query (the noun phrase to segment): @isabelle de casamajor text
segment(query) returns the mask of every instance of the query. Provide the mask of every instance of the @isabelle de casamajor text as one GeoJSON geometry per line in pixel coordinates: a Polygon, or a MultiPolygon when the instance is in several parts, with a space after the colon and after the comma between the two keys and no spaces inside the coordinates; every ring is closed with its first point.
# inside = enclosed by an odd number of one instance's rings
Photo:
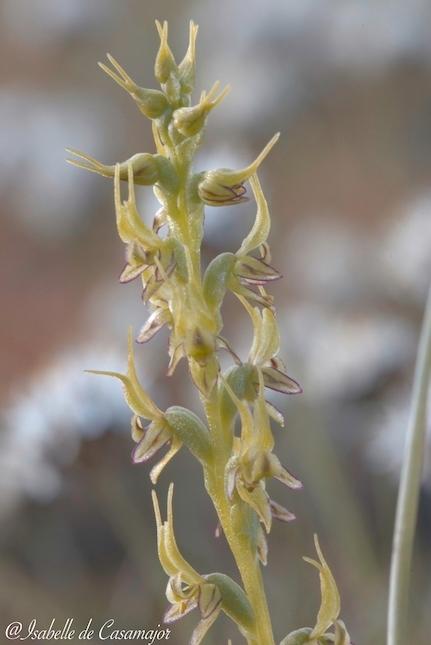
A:
{"type": "Polygon", "coordinates": [[[153,645],[158,642],[169,640],[171,636],[171,629],[162,627],[159,623],[156,628],[121,628],[116,626],[114,619],[110,618],[98,627],[91,617],[84,628],[75,627],[75,618],[69,618],[60,625],[53,617],[49,626],[39,626],[38,621],[34,618],[26,625],[19,621],[12,622],[5,628],[5,635],[8,640],[15,640],[22,641],[26,640],[43,641],[68,641],[77,640],[88,641],[95,639],[102,641],[142,641],[149,645],[153,645]]]}

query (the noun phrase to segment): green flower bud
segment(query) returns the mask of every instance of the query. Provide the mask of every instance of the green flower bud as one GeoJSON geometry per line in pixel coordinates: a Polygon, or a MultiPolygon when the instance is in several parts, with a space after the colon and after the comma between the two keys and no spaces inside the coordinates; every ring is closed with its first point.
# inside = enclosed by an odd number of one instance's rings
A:
{"type": "Polygon", "coordinates": [[[159,156],[146,153],[138,153],[134,155],[129,159],[119,164],[109,165],[103,164],[91,156],[71,148],[66,148],[66,151],[74,155],[79,159],[67,159],[67,162],[75,166],[101,175],[110,178],[114,177],[116,165],[119,165],[119,176],[121,180],[127,181],[129,177],[129,165],[132,169],[134,183],[140,185],[151,185],[156,183],[159,179],[159,167],[162,164],[155,158],[159,156]]]}
{"type": "Polygon", "coordinates": [[[183,59],[179,65],[178,68],[182,92],[189,95],[193,91],[195,79],[195,61],[196,39],[198,31],[198,26],[192,21],[190,21],[189,32],[189,43],[187,51],[183,59]]]}
{"type": "Polygon", "coordinates": [[[217,312],[220,308],[227,289],[229,281],[237,259],[233,253],[226,252],[219,255],[211,261],[205,272],[203,283],[203,291],[206,302],[213,311],[217,312]]]}
{"type": "Polygon", "coordinates": [[[310,642],[310,637],[312,632],[312,628],[302,628],[292,632],[283,639],[280,643],[280,645],[304,645],[310,642]]]}
{"type": "MultiPolygon", "coordinates": [[[[228,384],[239,399],[251,402],[255,400],[257,395],[255,383],[258,378],[256,368],[247,362],[238,366],[234,366],[225,374],[225,378],[228,384]]],[[[237,409],[229,394],[226,390],[223,384],[221,384],[222,391],[221,398],[221,413],[226,423],[231,423],[236,415],[237,409]]]]}
{"type": "Polygon", "coordinates": [[[178,68],[171,50],[168,44],[168,25],[167,21],[163,21],[163,25],[156,19],[156,25],[160,38],[160,46],[155,63],[155,77],[161,84],[165,84],[173,73],[175,77],[178,72],[178,68]]]}
{"type": "Polygon", "coordinates": [[[172,406],[166,410],[164,417],[178,439],[187,446],[194,456],[198,458],[201,462],[207,463],[211,457],[211,446],[209,433],[207,428],[199,418],[191,411],[180,406],[172,406]]]}
{"type": "Polygon", "coordinates": [[[221,605],[224,612],[245,632],[253,629],[254,623],[254,617],[252,608],[249,601],[242,588],[228,576],[220,573],[213,573],[203,577],[208,581],[216,585],[221,595],[221,605]]]}
{"type": "Polygon", "coordinates": [[[190,137],[199,133],[204,127],[209,112],[219,104],[228,93],[230,88],[226,87],[217,97],[214,97],[220,82],[216,82],[208,93],[203,92],[201,96],[198,104],[192,107],[185,107],[177,109],[173,114],[174,124],[177,130],[186,137],[190,137]]]}
{"type": "Polygon", "coordinates": [[[166,111],[169,106],[168,102],[164,93],[158,90],[146,89],[139,86],[133,80],[114,58],[108,52],[107,58],[116,71],[114,71],[104,64],[100,62],[98,63],[102,70],[107,74],[126,91],[132,96],[141,112],[150,119],[154,119],[159,117],[166,111]]]}
{"type": "Polygon", "coordinates": [[[239,170],[233,170],[222,168],[202,173],[198,187],[199,196],[204,203],[213,206],[233,205],[248,200],[245,195],[246,191],[244,184],[256,171],[277,141],[279,137],[278,132],[268,143],[255,160],[248,166],[239,170]]]}
{"type": "Polygon", "coordinates": [[[340,597],[336,583],[331,571],[324,557],[320,547],[317,535],[315,535],[314,539],[316,551],[319,559],[318,561],[307,557],[302,558],[307,562],[318,569],[319,573],[321,597],[321,602],[316,621],[316,624],[312,631],[311,637],[316,640],[322,637],[330,626],[336,623],[338,617],[340,612],[340,597]]]}

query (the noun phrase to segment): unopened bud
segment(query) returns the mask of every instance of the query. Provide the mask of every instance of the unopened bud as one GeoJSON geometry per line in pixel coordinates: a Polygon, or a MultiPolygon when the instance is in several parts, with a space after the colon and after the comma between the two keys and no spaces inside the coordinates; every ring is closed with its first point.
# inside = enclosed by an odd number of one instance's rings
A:
{"type": "Polygon", "coordinates": [[[138,86],[116,60],[108,53],[107,58],[116,71],[111,69],[106,65],[99,62],[100,68],[125,90],[130,94],[137,104],[141,112],[150,119],[154,119],[159,117],[165,112],[168,107],[168,102],[164,93],[158,90],[148,89],[138,86]]]}
{"type": "Polygon", "coordinates": [[[304,645],[310,642],[310,637],[312,632],[312,628],[302,628],[292,632],[283,639],[280,643],[280,645],[304,645]]]}
{"type": "Polygon", "coordinates": [[[133,174],[133,179],[135,184],[144,185],[151,185],[157,182],[159,178],[159,165],[154,155],[147,153],[139,153],[134,155],[129,159],[119,164],[111,165],[105,165],[89,155],[73,149],[67,148],[66,150],[77,157],[77,159],[67,159],[68,163],[80,168],[96,173],[109,178],[114,177],[115,173],[116,165],[119,167],[119,179],[126,181],[129,177],[129,167],[131,166],[133,174]]]}
{"type": "Polygon", "coordinates": [[[164,417],[177,438],[201,461],[207,462],[211,456],[211,447],[208,429],[195,413],[189,410],[180,406],[172,406],[166,410],[164,417]]]}
{"type": "Polygon", "coordinates": [[[175,111],[173,116],[176,129],[185,136],[189,137],[198,134],[204,127],[209,112],[220,103],[230,90],[227,86],[217,97],[214,97],[220,83],[216,82],[208,93],[202,93],[199,103],[192,107],[186,107],[180,108],[175,111]]]}
{"type": "Polygon", "coordinates": [[[253,610],[247,597],[242,588],[227,575],[219,573],[213,573],[205,576],[205,579],[212,584],[216,585],[221,595],[221,605],[224,612],[246,632],[253,629],[255,621],[253,610]]]}
{"type": "Polygon", "coordinates": [[[195,78],[195,61],[196,39],[198,31],[198,26],[192,21],[190,21],[189,34],[189,43],[187,51],[183,59],[179,65],[178,68],[182,91],[186,94],[190,94],[193,91],[195,78]]]}
{"type": "Polygon", "coordinates": [[[165,84],[168,80],[171,74],[175,75],[178,71],[178,68],[171,50],[168,44],[168,25],[167,21],[163,21],[163,25],[156,19],[156,25],[160,38],[160,46],[155,63],[155,74],[156,78],[161,84],[165,84]]]}
{"type": "Polygon", "coordinates": [[[236,262],[236,258],[234,254],[227,252],[219,255],[210,262],[205,272],[203,284],[203,291],[206,302],[214,312],[218,311],[222,303],[236,262]]]}
{"type": "Polygon", "coordinates": [[[243,202],[247,199],[245,196],[246,191],[244,184],[256,171],[277,141],[279,137],[278,132],[268,143],[255,160],[248,166],[239,170],[232,170],[223,168],[202,173],[202,178],[198,185],[198,194],[202,201],[208,205],[215,206],[231,205],[243,202]]]}

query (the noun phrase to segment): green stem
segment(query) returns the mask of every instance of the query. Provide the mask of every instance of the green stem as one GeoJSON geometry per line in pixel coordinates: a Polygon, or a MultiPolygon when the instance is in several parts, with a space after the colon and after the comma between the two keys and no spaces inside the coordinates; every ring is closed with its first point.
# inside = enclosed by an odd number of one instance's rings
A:
{"type": "MultiPolygon", "coordinates": [[[[213,445],[213,459],[205,474],[206,488],[212,500],[228,543],[234,557],[244,585],[245,591],[255,614],[255,633],[248,637],[248,645],[274,645],[271,622],[258,559],[245,528],[245,517],[243,530],[238,530],[238,526],[234,527],[231,516],[232,503],[226,496],[224,480],[225,467],[231,453],[232,441],[231,429],[222,422],[219,412],[220,403],[217,387],[214,387],[209,399],[202,397],[211,433],[213,445]]],[[[171,207],[179,224],[173,227],[172,234],[177,235],[185,248],[189,269],[189,289],[203,301],[203,293],[200,269],[201,220],[189,212],[186,194],[190,176],[190,162],[182,163],[177,159],[177,171],[180,178],[180,185],[176,201],[171,207]]],[[[203,209],[199,216],[202,221],[203,209]]]]}
{"type": "Polygon", "coordinates": [[[248,638],[249,645],[274,645],[274,640],[270,616],[265,593],[258,557],[250,542],[250,538],[245,529],[241,532],[232,524],[232,502],[226,497],[224,478],[224,473],[227,459],[230,451],[226,455],[226,446],[230,446],[231,442],[227,436],[232,434],[230,429],[224,427],[218,411],[218,396],[214,393],[211,400],[204,403],[213,441],[214,455],[213,466],[206,471],[206,487],[216,509],[225,536],[235,560],[243,582],[244,588],[254,612],[255,618],[255,633],[248,638]]]}
{"type": "Polygon", "coordinates": [[[427,401],[431,375],[431,289],[430,287],[418,350],[412,397],[411,414],[407,431],[405,449],[398,495],[394,533],[389,590],[387,637],[387,645],[405,645],[408,641],[407,636],[409,588],[414,537],[416,526],[418,503],[425,445],[427,421],[427,401]]]}

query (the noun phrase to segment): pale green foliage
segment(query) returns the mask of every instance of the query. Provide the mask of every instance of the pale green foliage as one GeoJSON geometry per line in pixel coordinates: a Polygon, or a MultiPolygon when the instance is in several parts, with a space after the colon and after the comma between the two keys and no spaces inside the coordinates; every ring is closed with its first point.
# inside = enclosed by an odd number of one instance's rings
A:
{"type": "MultiPolygon", "coordinates": [[[[265,483],[273,477],[295,491],[303,484],[286,470],[275,453],[271,419],[283,426],[283,415],[264,398],[267,387],[289,395],[301,392],[299,384],[289,376],[279,356],[280,338],[272,297],[266,290],[266,285],[281,276],[271,265],[267,240],[270,230],[270,213],[256,172],[280,136],[276,134],[252,163],[239,170],[223,168],[195,173],[191,167],[209,113],[224,100],[229,88],[220,91],[218,82],[193,105],[191,99],[195,74],[195,48],[197,27],[191,22],[188,50],[178,65],[168,43],[168,25],[156,22],[161,42],[155,65],[155,75],[161,86],[160,91],[139,87],[111,55],[107,56],[112,68],[100,63],[101,68],[132,97],[141,112],[152,121],[156,153],[138,153],[122,163],[105,165],[86,154],[70,150],[75,156],[71,164],[113,179],[118,234],[126,247],[127,262],[120,279],[123,283],[137,278],[142,282],[144,299],[153,311],[137,336],[138,343],[148,342],[164,325],[170,330],[168,375],[172,374],[181,358],[187,360],[191,377],[200,394],[207,423],[185,408],[174,406],[162,412],[138,382],[130,333],[128,373],[100,372],[122,380],[126,400],[132,411],[132,438],[136,444],[134,462],[144,462],[166,445],[170,447],[149,473],[154,484],[169,461],[184,445],[203,467],[205,485],[219,516],[220,524],[237,563],[245,589],[221,573],[199,574],[182,556],[174,537],[172,505],[173,485],[169,488],[167,518],[163,522],[155,491],[153,497],[157,526],[159,560],[169,578],[167,597],[172,605],[164,618],[170,623],[197,607],[202,617],[192,636],[192,644],[199,644],[222,610],[234,621],[250,645],[272,645],[274,640],[260,572],[260,562],[266,564],[268,549],[265,533],[270,533],[273,519],[290,522],[295,516],[268,496],[265,483]],[[202,276],[200,253],[204,227],[204,206],[236,205],[247,200],[245,183],[249,180],[257,208],[254,224],[236,253],[223,253],[212,260],[202,276]],[[253,342],[246,360],[240,360],[221,333],[223,328],[222,305],[228,291],[236,295],[249,317],[253,328],[253,342]],[[152,185],[161,207],[155,215],[152,228],[145,224],[138,213],[134,185],[152,185]],[[217,352],[222,349],[229,351],[235,364],[222,374],[217,352]],[[127,182],[127,199],[121,196],[121,181],[127,182]],[[240,418],[240,435],[235,435],[235,417],[240,418]],[[167,236],[159,237],[159,229],[168,226],[167,236]]],[[[338,622],[339,598],[335,583],[316,541],[319,562],[311,561],[320,572],[322,602],[315,627],[286,636],[283,643],[326,642],[328,628],[334,624],[336,644],[347,645],[342,623],[338,622]]]]}

